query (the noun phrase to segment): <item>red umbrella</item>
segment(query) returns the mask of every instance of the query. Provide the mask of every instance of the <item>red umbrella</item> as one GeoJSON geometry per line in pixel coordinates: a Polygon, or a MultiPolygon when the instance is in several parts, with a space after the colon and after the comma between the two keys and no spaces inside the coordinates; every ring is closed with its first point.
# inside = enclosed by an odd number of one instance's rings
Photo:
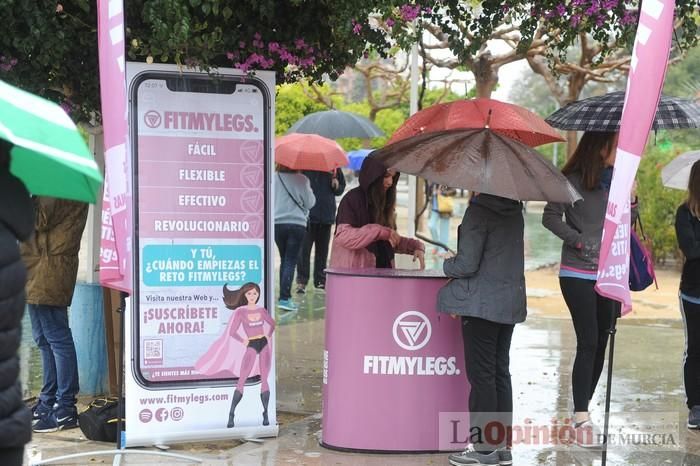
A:
{"type": "Polygon", "coordinates": [[[293,133],[277,138],[275,144],[275,161],[279,164],[295,170],[305,170],[329,172],[337,168],[348,165],[348,159],[342,148],[333,140],[314,134],[293,133]]]}
{"type": "Polygon", "coordinates": [[[531,147],[565,140],[556,131],[539,116],[522,107],[492,99],[484,98],[477,98],[434,105],[416,113],[407,120],[393,135],[387,144],[390,144],[419,134],[456,129],[470,129],[489,128],[496,132],[521,142],[531,147]]]}

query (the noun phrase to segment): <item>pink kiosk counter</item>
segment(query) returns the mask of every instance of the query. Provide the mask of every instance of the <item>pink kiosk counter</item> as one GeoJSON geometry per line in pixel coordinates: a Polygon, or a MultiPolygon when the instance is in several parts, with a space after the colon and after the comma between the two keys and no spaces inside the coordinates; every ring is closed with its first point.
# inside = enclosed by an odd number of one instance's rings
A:
{"type": "Polygon", "coordinates": [[[436,310],[437,292],[447,281],[441,271],[398,270],[394,269],[328,269],[326,287],[325,348],[324,354],[322,428],[321,445],[334,449],[379,452],[431,452],[461,449],[465,443],[455,443],[455,432],[463,430],[467,420],[469,387],[464,370],[464,357],[460,321],[436,310]]]}

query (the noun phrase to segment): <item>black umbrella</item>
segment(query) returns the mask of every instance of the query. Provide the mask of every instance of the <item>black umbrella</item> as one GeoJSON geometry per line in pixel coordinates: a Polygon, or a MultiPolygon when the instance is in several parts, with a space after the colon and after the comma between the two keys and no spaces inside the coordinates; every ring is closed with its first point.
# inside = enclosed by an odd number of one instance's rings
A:
{"type": "Polygon", "coordinates": [[[297,133],[316,134],[330,139],[349,138],[351,137],[365,139],[384,136],[383,131],[379,128],[370,120],[365,117],[355,114],[343,111],[335,110],[330,110],[313,113],[308,115],[297,121],[286,133],[297,133]]]}
{"type": "MultiPolygon", "coordinates": [[[[549,116],[544,120],[554,127],[563,130],[615,132],[619,131],[625,95],[624,91],[617,91],[600,96],[592,97],[573,102],[561,108],[549,116]]],[[[653,130],[664,129],[675,129],[696,128],[700,127],[700,106],[691,100],[662,95],[659,102],[653,125],[653,130]]]]}

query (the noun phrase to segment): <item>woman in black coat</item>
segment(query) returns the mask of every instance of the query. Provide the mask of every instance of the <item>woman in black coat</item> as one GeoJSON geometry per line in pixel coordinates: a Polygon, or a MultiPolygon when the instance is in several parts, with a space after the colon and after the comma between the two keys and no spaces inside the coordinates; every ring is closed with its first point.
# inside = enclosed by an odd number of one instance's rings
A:
{"type": "Polygon", "coordinates": [[[18,241],[26,240],[33,232],[34,218],[31,198],[23,183],[9,172],[9,144],[0,139],[0,465],[7,466],[22,465],[24,446],[31,438],[31,411],[24,405],[19,377],[20,369],[19,357],[17,353],[21,338],[21,322],[25,305],[25,293],[26,269],[20,257],[18,241]]]}
{"type": "Polygon", "coordinates": [[[679,246],[685,258],[681,277],[680,290],[680,300],[685,328],[686,344],[684,367],[684,383],[686,391],[686,400],[689,411],[688,428],[693,429],[700,429],[700,161],[696,161],[691,169],[688,188],[688,199],[677,210],[675,225],[676,234],[679,246]]]}

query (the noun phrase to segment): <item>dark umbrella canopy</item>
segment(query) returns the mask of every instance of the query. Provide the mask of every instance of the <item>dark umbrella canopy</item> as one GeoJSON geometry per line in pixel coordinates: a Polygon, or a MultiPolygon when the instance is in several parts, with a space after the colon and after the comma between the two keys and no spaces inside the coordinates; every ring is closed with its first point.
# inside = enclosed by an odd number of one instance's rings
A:
{"type": "Polygon", "coordinates": [[[384,133],[373,122],[365,117],[351,113],[337,110],[329,110],[314,113],[307,115],[298,121],[288,130],[287,134],[296,133],[316,134],[330,139],[349,138],[358,138],[365,139],[384,136],[384,133]]]}
{"type": "MultiPolygon", "coordinates": [[[[565,130],[615,132],[619,131],[625,94],[622,90],[600,96],[592,97],[573,102],[561,108],[546,118],[545,121],[555,128],[565,130]]],[[[675,129],[696,128],[700,127],[700,106],[693,101],[676,97],[662,95],[659,102],[653,125],[653,130],[664,129],[675,129]]]]}
{"type": "Polygon", "coordinates": [[[462,188],[482,193],[486,193],[516,200],[538,200],[565,203],[572,203],[582,198],[560,171],[533,149],[526,145],[488,129],[471,129],[467,130],[450,130],[423,134],[400,141],[373,152],[370,157],[380,159],[387,167],[406,173],[421,176],[432,182],[456,188],[462,188]]]}

